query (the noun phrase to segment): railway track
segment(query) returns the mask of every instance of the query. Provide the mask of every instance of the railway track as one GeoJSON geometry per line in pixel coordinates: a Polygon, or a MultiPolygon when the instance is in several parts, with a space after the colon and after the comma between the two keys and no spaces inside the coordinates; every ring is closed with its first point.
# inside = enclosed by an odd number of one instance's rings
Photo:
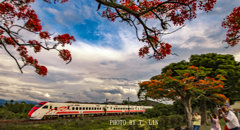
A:
{"type": "MultiPolygon", "coordinates": [[[[90,117],[78,118],[74,118],[70,117],[72,118],[56,119],[52,119],[40,120],[36,120],[24,119],[26,120],[21,119],[15,120],[16,119],[12,120],[0,120],[0,125],[5,124],[16,124],[14,125],[18,124],[23,125],[38,124],[42,124],[53,123],[59,121],[81,121],[85,119],[96,119],[104,117],[102,116],[99,116],[95,117],[90,117]]],[[[115,117],[119,117],[128,116],[130,115],[115,115],[113,116],[103,116],[108,118],[115,117]]],[[[134,116],[135,115],[131,115],[130,116],[134,116]]]]}

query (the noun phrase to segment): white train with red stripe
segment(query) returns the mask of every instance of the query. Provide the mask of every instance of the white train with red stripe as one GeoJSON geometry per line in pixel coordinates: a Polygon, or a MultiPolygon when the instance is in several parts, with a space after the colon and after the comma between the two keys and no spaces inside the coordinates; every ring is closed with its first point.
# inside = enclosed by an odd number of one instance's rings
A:
{"type": "Polygon", "coordinates": [[[78,117],[86,115],[96,116],[105,114],[105,110],[104,110],[106,107],[106,111],[107,115],[118,114],[125,114],[132,113],[130,114],[137,113],[141,113],[145,112],[146,109],[150,109],[153,107],[151,106],[147,106],[121,105],[112,105],[106,104],[108,105],[102,104],[91,104],[71,103],[64,103],[46,102],[40,102],[32,108],[28,114],[28,115],[30,118],[31,119],[44,119],[62,117],[78,117]]]}

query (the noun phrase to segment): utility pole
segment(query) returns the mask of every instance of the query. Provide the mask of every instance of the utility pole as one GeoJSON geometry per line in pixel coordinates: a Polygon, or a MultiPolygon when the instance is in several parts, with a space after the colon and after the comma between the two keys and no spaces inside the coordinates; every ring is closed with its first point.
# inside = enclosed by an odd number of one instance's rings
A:
{"type": "Polygon", "coordinates": [[[105,114],[106,116],[107,114],[107,107],[108,99],[106,98],[105,111],[106,109],[105,114]]]}
{"type": "Polygon", "coordinates": [[[128,113],[130,116],[130,111],[129,108],[130,110],[129,105],[129,100],[130,98],[128,96],[128,113]]]}

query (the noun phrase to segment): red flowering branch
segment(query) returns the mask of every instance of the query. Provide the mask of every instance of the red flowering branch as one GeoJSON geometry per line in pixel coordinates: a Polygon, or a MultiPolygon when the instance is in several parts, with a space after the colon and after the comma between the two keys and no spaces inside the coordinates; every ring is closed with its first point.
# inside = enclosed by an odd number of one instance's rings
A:
{"type": "Polygon", "coordinates": [[[140,48],[139,52],[139,56],[143,58],[147,55],[150,58],[154,57],[157,61],[163,59],[168,55],[173,54],[171,51],[171,45],[162,41],[161,38],[163,35],[170,34],[175,32],[183,27],[186,20],[190,20],[195,19],[197,15],[196,13],[197,9],[203,10],[207,12],[212,10],[212,9],[216,3],[216,0],[170,0],[166,1],[158,0],[144,0],[140,2],[136,2],[136,4],[134,0],[94,0],[99,3],[98,10],[100,9],[101,5],[107,6],[106,10],[102,12],[102,17],[107,17],[107,19],[114,22],[118,17],[121,21],[119,22],[127,22],[131,26],[132,26],[136,29],[136,33],[138,40],[147,43],[144,47],[140,48]],[[155,19],[159,21],[161,26],[159,27],[149,27],[146,23],[148,19],[155,19]],[[172,22],[176,26],[182,26],[171,33],[166,33],[166,30],[168,30],[169,22],[172,22]],[[142,26],[143,28],[142,38],[139,38],[138,33],[138,25],[142,26]],[[149,56],[150,50],[149,52],[150,47],[153,51],[153,54],[149,56]]]}
{"type": "MultiPolygon", "coordinates": [[[[15,61],[21,73],[23,73],[22,69],[28,65],[32,66],[36,69],[35,72],[40,75],[46,76],[48,71],[46,67],[38,64],[38,60],[29,55],[26,47],[33,47],[35,53],[39,52],[43,49],[47,50],[51,50],[53,49],[59,51],[59,55],[64,61],[68,61],[68,64],[71,60],[71,56],[70,51],[65,49],[61,50],[58,50],[57,47],[60,44],[63,48],[67,44],[71,45],[71,43],[75,41],[74,37],[67,34],[59,35],[52,38],[50,33],[42,30],[41,22],[38,17],[34,10],[30,8],[30,3],[34,3],[34,0],[5,0],[0,3],[0,15],[1,13],[0,20],[1,23],[0,28],[0,47],[4,49],[15,61]],[[19,35],[22,30],[26,30],[30,32],[39,36],[44,42],[42,42],[33,39],[26,41],[19,35]],[[24,65],[20,65],[18,61],[11,53],[7,48],[8,45],[15,47],[22,59],[24,65]],[[24,25],[19,25],[15,24],[16,19],[25,21],[24,25]],[[50,48],[48,42],[52,39],[57,42],[50,48]],[[41,44],[45,42],[45,45],[41,44]],[[17,30],[18,31],[12,31],[17,30]]],[[[54,0],[54,2],[62,2],[60,3],[68,2],[68,0],[54,0]]],[[[46,2],[51,3],[51,0],[43,0],[46,2]]]]}
{"type": "Polygon", "coordinates": [[[228,43],[226,44],[228,44],[232,47],[233,47],[239,43],[240,39],[240,6],[234,8],[232,13],[228,15],[226,19],[225,18],[223,22],[222,23],[222,27],[227,28],[228,28],[227,34],[226,35],[226,39],[223,41],[228,43]]]}

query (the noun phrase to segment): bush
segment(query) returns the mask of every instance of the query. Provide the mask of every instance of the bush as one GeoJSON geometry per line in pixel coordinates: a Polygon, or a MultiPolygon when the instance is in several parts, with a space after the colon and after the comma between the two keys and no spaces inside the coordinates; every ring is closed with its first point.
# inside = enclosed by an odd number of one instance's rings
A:
{"type": "Polygon", "coordinates": [[[161,130],[165,130],[165,126],[164,123],[165,125],[165,120],[163,118],[159,117],[158,120],[158,129],[161,130]]]}
{"type": "Polygon", "coordinates": [[[8,109],[2,108],[0,110],[0,119],[16,119],[16,117],[15,113],[12,112],[7,110],[8,109]]]}
{"type": "Polygon", "coordinates": [[[142,114],[145,116],[149,118],[161,116],[177,115],[175,114],[177,114],[177,110],[176,112],[173,105],[168,105],[160,103],[161,104],[159,104],[155,106],[151,109],[147,109],[146,112],[147,113],[142,114]]]}
{"type": "Polygon", "coordinates": [[[182,116],[180,115],[172,115],[170,116],[160,116],[158,119],[158,129],[161,130],[165,130],[167,128],[172,128],[176,127],[181,126],[186,123],[182,122],[184,121],[182,116]]]}

